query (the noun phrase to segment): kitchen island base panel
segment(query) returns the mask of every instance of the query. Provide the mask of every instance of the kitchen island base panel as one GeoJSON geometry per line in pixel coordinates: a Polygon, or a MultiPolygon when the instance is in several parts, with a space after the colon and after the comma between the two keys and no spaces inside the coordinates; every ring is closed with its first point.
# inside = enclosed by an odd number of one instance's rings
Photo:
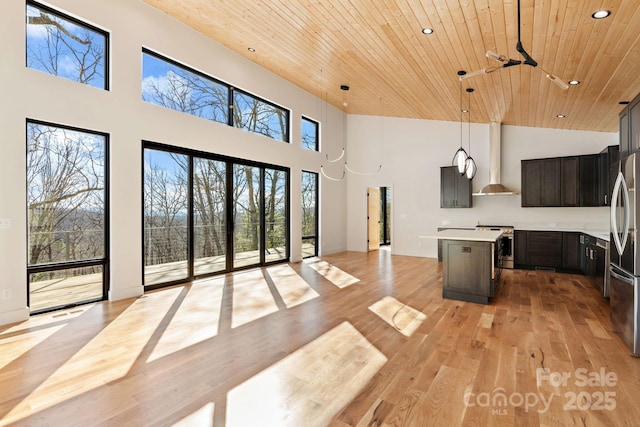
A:
{"type": "Polygon", "coordinates": [[[494,253],[494,242],[454,240],[443,239],[443,298],[447,298],[484,304],[488,304],[489,298],[494,295],[495,278],[493,273],[494,253]]]}
{"type": "Polygon", "coordinates": [[[461,292],[449,291],[443,289],[443,298],[448,299],[452,299],[461,301],[487,305],[489,304],[489,299],[490,297],[461,292]]]}

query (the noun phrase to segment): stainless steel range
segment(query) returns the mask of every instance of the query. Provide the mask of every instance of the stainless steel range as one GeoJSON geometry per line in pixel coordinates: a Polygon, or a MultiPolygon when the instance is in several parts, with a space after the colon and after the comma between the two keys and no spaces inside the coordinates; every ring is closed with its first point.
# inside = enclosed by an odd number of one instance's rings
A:
{"type": "Polygon", "coordinates": [[[485,230],[502,231],[503,235],[500,239],[501,257],[502,263],[501,268],[514,269],[514,226],[481,225],[477,225],[476,230],[485,230]]]}

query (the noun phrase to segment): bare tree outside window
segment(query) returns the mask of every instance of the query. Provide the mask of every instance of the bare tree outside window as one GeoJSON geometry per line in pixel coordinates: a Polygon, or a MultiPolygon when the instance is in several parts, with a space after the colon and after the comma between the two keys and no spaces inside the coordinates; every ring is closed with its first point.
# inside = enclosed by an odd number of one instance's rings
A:
{"type": "Polygon", "coordinates": [[[275,169],[265,169],[265,196],[264,201],[265,205],[266,243],[265,254],[266,260],[271,261],[285,259],[287,255],[287,219],[286,214],[287,204],[286,173],[275,169]]]}
{"type": "Polygon", "coordinates": [[[316,248],[317,242],[317,194],[318,174],[312,172],[302,171],[301,189],[302,191],[302,252],[303,257],[316,256],[317,252],[316,248]]]}
{"type": "Polygon", "coordinates": [[[145,285],[161,282],[165,282],[187,277],[188,273],[187,261],[188,257],[188,156],[156,150],[145,149],[144,154],[144,241],[145,285]]]}
{"type": "Polygon", "coordinates": [[[235,90],[234,93],[234,126],[250,132],[261,134],[280,141],[288,142],[288,128],[289,112],[279,107],[273,105],[247,94],[235,90]]]}
{"type": "Polygon", "coordinates": [[[105,140],[104,136],[37,124],[29,123],[27,127],[27,200],[29,225],[29,265],[34,265],[101,258],[105,256],[104,249],[104,198],[105,140]]]}
{"type": "Polygon", "coordinates": [[[32,313],[82,302],[104,299],[104,273],[107,262],[107,248],[106,163],[107,137],[103,135],[32,122],[27,122],[27,174],[28,256],[29,305],[32,313]]]}
{"type": "Polygon", "coordinates": [[[107,35],[103,32],[41,6],[29,2],[26,7],[26,59],[28,67],[95,87],[107,89],[107,59],[106,55],[107,35]]]}
{"type": "Polygon", "coordinates": [[[225,85],[150,54],[143,51],[143,66],[142,99],[147,102],[199,117],[223,123],[228,123],[228,89],[225,85]]]}
{"type": "Polygon", "coordinates": [[[302,117],[301,126],[301,143],[303,148],[315,151],[319,151],[319,128],[318,123],[309,119],[302,117]]]}

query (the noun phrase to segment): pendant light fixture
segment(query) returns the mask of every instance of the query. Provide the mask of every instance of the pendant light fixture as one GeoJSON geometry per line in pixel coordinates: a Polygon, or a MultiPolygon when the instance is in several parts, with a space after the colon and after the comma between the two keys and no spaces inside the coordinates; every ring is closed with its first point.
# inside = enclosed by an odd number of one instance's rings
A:
{"type": "Polygon", "coordinates": [[[476,174],[477,168],[476,164],[474,160],[471,156],[471,136],[470,132],[471,126],[470,112],[471,94],[475,90],[472,88],[467,88],[466,90],[469,95],[467,114],[468,114],[468,131],[469,149],[468,156],[465,162],[466,176],[469,180],[472,180],[476,174]]]}
{"type": "MultiPolygon", "coordinates": [[[[463,100],[462,81],[460,79],[460,148],[456,152],[452,160],[452,166],[457,166],[460,175],[465,175],[467,168],[467,163],[466,161],[468,156],[467,153],[462,146],[463,138],[463,109],[462,104],[463,100]]],[[[458,76],[464,76],[467,72],[463,70],[457,72],[458,76]]]]}

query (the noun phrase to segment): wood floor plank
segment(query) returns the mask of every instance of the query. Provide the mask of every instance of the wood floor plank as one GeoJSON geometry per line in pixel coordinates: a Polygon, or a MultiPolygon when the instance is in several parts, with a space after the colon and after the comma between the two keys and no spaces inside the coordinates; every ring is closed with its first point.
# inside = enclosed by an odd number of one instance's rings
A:
{"type": "Polygon", "coordinates": [[[150,292],[141,298],[94,304],[32,317],[27,321],[0,327],[0,425],[192,425],[235,426],[260,402],[274,402],[261,405],[261,425],[296,426],[513,426],[577,425],[588,426],[633,425],[640,417],[640,359],[634,358],[611,326],[608,303],[584,276],[544,271],[505,270],[495,296],[487,305],[442,299],[442,265],[432,259],[391,255],[387,249],[367,253],[345,252],[316,259],[313,267],[306,261],[218,277],[150,292]],[[609,384],[584,385],[580,378],[609,374],[609,384]],[[598,398],[608,392],[607,408],[598,407],[598,398]],[[381,317],[369,309],[376,304],[381,317]]]}

